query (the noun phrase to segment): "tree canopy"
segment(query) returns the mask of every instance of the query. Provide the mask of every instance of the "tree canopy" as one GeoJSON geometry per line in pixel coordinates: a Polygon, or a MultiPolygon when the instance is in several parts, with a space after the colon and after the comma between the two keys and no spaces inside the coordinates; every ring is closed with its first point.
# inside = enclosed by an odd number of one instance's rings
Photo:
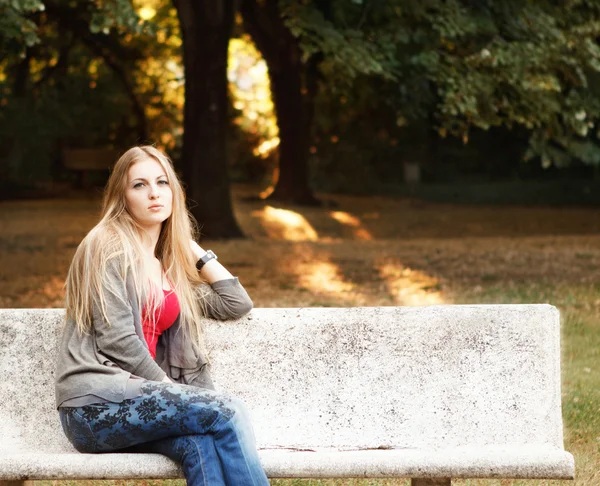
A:
{"type": "Polygon", "coordinates": [[[471,127],[486,129],[495,126],[521,126],[530,132],[530,156],[538,155],[548,162],[563,164],[575,157],[590,163],[600,163],[597,139],[599,98],[596,83],[600,69],[600,3],[585,0],[524,2],[517,0],[499,2],[463,0],[359,0],[352,2],[331,2],[332,19],[326,20],[317,7],[319,2],[281,2],[286,22],[298,38],[306,58],[320,51],[323,55],[321,71],[326,80],[324,88],[338,93],[351,87],[358,76],[374,75],[392,84],[385,93],[401,124],[410,124],[419,119],[429,120],[441,136],[455,135],[467,142],[471,127]]]}

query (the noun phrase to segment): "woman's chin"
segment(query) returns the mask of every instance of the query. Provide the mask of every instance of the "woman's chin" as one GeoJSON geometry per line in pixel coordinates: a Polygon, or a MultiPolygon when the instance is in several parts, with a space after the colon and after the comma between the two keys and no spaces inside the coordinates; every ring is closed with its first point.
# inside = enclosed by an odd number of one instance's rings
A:
{"type": "Polygon", "coordinates": [[[142,220],[138,220],[138,223],[143,227],[147,229],[149,229],[162,225],[162,223],[168,219],[167,217],[156,215],[156,217],[152,218],[145,218],[142,220]]]}

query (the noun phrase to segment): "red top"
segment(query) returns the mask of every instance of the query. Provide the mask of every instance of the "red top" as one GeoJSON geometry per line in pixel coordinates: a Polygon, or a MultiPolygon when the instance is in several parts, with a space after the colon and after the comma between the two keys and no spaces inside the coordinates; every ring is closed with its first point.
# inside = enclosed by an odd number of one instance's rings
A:
{"type": "Polygon", "coordinates": [[[159,337],[163,332],[173,325],[179,314],[180,310],[180,305],[176,293],[171,290],[163,290],[164,294],[164,299],[161,307],[157,308],[155,315],[155,325],[153,326],[144,309],[142,313],[142,324],[144,336],[148,345],[149,350],[152,357],[156,359],[156,348],[159,337]]]}

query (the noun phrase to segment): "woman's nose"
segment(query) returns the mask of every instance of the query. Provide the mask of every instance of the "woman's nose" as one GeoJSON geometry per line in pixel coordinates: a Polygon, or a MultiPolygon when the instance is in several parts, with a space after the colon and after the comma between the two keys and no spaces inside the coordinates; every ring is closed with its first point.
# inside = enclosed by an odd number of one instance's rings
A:
{"type": "Polygon", "coordinates": [[[150,184],[149,187],[149,197],[152,199],[156,198],[158,195],[158,186],[155,184],[150,184]]]}

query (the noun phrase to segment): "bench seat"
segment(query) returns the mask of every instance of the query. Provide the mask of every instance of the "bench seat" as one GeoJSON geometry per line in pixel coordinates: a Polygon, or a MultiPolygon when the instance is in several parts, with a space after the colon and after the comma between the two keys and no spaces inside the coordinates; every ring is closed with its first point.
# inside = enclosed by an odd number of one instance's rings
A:
{"type": "MultiPolygon", "coordinates": [[[[346,451],[319,450],[311,451],[261,450],[260,457],[269,477],[274,478],[294,477],[299,478],[363,477],[378,478],[408,477],[469,478],[473,477],[540,479],[548,478],[573,479],[573,457],[562,450],[545,446],[535,447],[513,447],[465,448],[445,450],[380,450],[346,451]]],[[[177,464],[166,457],[156,454],[125,454],[27,453],[11,454],[0,455],[0,479],[14,480],[23,479],[137,479],[162,479],[183,478],[182,472],[177,464]]]]}

